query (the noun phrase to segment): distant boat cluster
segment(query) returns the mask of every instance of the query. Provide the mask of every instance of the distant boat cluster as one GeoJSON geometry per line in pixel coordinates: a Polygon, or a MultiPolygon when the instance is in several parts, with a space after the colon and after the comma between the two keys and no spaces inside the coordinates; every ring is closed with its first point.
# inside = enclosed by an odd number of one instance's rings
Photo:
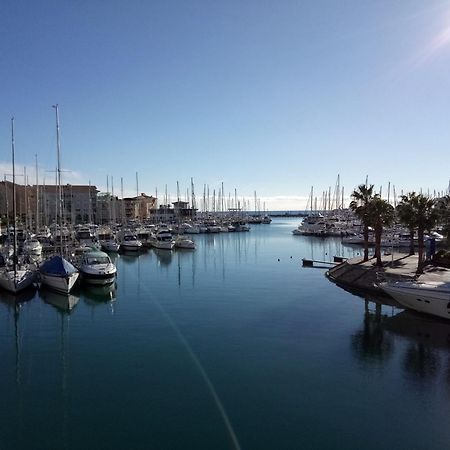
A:
{"type": "MultiPolygon", "coordinates": [[[[321,237],[340,237],[343,244],[352,245],[364,245],[363,224],[349,209],[340,210],[327,212],[312,212],[302,220],[296,229],[292,230],[293,235],[297,235],[321,237]]],[[[403,226],[398,224],[385,229],[381,242],[381,247],[409,248],[411,243],[410,235],[410,231],[403,226]]],[[[433,238],[437,242],[443,241],[444,235],[434,229],[426,235],[425,238],[433,238]]],[[[375,246],[375,236],[372,229],[369,233],[369,246],[375,246]]],[[[414,237],[414,242],[417,247],[418,244],[417,233],[414,237]]]]}
{"type": "Polygon", "coordinates": [[[15,227],[5,230],[1,236],[0,257],[0,287],[14,293],[20,292],[34,283],[42,284],[62,294],[69,294],[78,280],[91,285],[107,285],[115,282],[117,270],[107,253],[113,252],[136,253],[152,248],[163,250],[182,249],[195,250],[196,246],[192,235],[203,233],[215,233],[246,232],[250,231],[250,223],[258,224],[263,223],[269,224],[271,220],[269,216],[238,218],[232,215],[219,218],[210,216],[206,219],[173,224],[129,223],[125,227],[120,224],[108,225],[83,224],[72,227],[53,224],[49,227],[44,226],[34,234],[15,227]]]}

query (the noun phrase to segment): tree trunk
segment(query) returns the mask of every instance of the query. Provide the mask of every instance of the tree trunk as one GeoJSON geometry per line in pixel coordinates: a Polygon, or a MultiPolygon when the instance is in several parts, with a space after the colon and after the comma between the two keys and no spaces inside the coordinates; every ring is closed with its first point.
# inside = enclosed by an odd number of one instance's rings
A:
{"type": "Polygon", "coordinates": [[[415,254],[414,243],[414,229],[410,229],[410,247],[409,254],[410,256],[415,254]]]}
{"type": "Polygon", "coordinates": [[[378,267],[382,267],[381,250],[381,245],[382,229],[375,228],[375,248],[376,260],[376,264],[378,267]]]}
{"type": "Polygon", "coordinates": [[[363,230],[364,240],[364,257],[363,262],[368,261],[369,257],[368,258],[369,248],[369,231],[368,226],[364,226],[364,232],[363,230]]]}
{"type": "Polygon", "coordinates": [[[420,227],[419,226],[418,233],[418,264],[416,273],[418,274],[422,274],[423,272],[423,263],[424,243],[424,229],[420,227]]]}

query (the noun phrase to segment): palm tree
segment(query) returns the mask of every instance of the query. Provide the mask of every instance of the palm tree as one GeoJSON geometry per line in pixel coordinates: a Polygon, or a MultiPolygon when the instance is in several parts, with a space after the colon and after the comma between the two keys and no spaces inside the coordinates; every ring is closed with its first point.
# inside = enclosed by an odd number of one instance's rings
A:
{"type": "Polygon", "coordinates": [[[363,261],[368,261],[369,233],[370,220],[369,213],[369,204],[373,197],[374,184],[369,186],[362,184],[355,189],[351,195],[352,200],[349,206],[354,213],[361,221],[363,225],[364,247],[364,257],[363,261]]]}
{"type": "Polygon", "coordinates": [[[410,248],[409,255],[415,255],[414,246],[414,232],[417,227],[417,222],[413,204],[415,200],[416,196],[416,192],[412,192],[401,196],[401,202],[397,206],[397,212],[398,218],[402,224],[403,224],[408,228],[410,235],[410,248]]]}
{"type": "Polygon", "coordinates": [[[380,267],[382,266],[381,253],[381,239],[384,227],[392,225],[395,218],[395,208],[385,200],[381,199],[380,195],[375,195],[368,205],[369,213],[369,223],[374,228],[375,236],[375,247],[376,265],[380,267]]]}
{"type": "Polygon", "coordinates": [[[418,261],[417,274],[423,273],[423,263],[424,241],[424,231],[430,231],[436,225],[438,218],[438,213],[435,207],[435,201],[427,196],[419,194],[413,198],[412,203],[417,222],[418,238],[418,261]]]}
{"type": "Polygon", "coordinates": [[[439,215],[439,219],[441,226],[442,224],[444,234],[445,234],[447,246],[450,246],[450,195],[445,195],[445,196],[437,200],[436,205],[439,215]]]}

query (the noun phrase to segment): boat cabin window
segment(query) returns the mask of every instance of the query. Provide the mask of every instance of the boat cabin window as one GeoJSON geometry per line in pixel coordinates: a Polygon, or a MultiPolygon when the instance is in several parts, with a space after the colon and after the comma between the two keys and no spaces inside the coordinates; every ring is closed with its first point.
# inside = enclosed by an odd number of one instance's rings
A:
{"type": "Polygon", "coordinates": [[[106,257],[97,256],[99,257],[88,257],[87,259],[87,263],[91,265],[98,264],[107,264],[110,262],[108,257],[104,256],[106,257]]]}

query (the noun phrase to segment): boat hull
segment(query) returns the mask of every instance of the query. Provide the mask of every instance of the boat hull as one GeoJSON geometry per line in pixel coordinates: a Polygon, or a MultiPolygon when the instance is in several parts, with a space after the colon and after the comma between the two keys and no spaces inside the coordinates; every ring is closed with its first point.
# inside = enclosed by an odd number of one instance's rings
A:
{"type": "Polygon", "coordinates": [[[174,246],[174,242],[172,241],[157,241],[153,243],[153,247],[164,250],[171,250],[174,246]]]}
{"type": "Polygon", "coordinates": [[[71,290],[75,284],[80,274],[77,272],[63,276],[45,273],[41,272],[40,277],[42,283],[48,287],[58,292],[65,294],[69,294],[71,290]]]}
{"type": "Polygon", "coordinates": [[[416,285],[422,287],[409,287],[404,284],[398,285],[395,283],[380,283],[379,286],[388,294],[400,303],[404,307],[417,311],[448,319],[450,319],[450,291],[436,288],[427,288],[420,284],[416,285]]]}
{"type": "Polygon", "coordinates": [[[29,270],[17,270],[15,275],[14,272],[15,271],[5,270],[0,273],[0,287],[8,291],[13,293],[17,293],[31,286],[36,278],[36,274],[29,270]]]}
{"type": "Polygon", "coordinates": [[[81,279],[88,284],[95,285],[99,285],[99,286],[111,284],[115,281],[116,277],[116,273],[108,274],[96,274],[84,272],[80,269],[81,279]]]}

